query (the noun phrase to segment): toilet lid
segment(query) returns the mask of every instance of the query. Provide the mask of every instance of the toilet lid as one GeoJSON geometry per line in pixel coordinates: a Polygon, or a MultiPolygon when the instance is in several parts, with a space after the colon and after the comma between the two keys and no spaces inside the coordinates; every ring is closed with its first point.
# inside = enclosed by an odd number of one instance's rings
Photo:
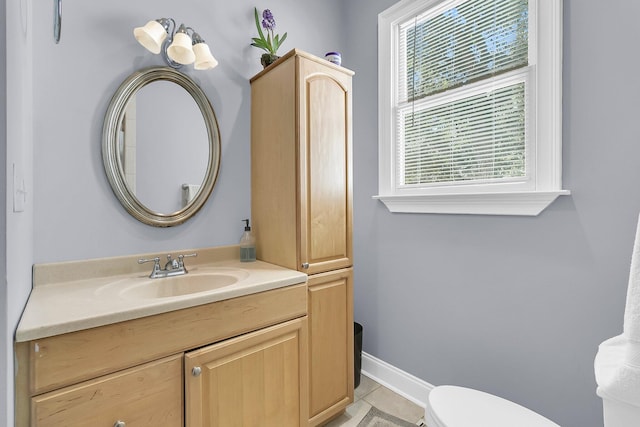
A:
{"type": "Polygon", "coordinates": [[[431,391],[429,395],[426,410],[429,416],[434,422],[438,423],[437,427],[531,427],[560,427],[555,423],[540,415],[520,405],[493,395],[479,391],[462,387],[452,386],[438,386],[431,391]]]}

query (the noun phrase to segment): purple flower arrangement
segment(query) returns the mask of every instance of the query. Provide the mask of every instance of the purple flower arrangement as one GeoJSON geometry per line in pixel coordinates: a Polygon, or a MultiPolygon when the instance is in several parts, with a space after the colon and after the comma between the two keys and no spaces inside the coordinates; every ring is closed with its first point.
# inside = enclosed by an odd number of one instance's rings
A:
{"type": "Polygon", "coordinates": [[[254,9],[255,21],[259,36],[256,38],[252,38],[252,42],[251,45],[265,51],[269,54],[275,56],[279,47],[285,40],[288,34],[285,32],[282,37],[274,33],[276,27],[276,23],[273,14],[269,9],[265,9],[262,13],[262,19],[260,22],[260,16],[256,7],[254,9]]]}
{"type": "MultiPolygon", "coordinates": [[[[266,30],[271,31],[275,30],[275,20],[273,16],[273,15],[269,9],[265,9],[262,14],[263,18],[262,23],[262,27],[266,30]]],[[[257,13],[257,9],[255,12],[257,13]]]]}

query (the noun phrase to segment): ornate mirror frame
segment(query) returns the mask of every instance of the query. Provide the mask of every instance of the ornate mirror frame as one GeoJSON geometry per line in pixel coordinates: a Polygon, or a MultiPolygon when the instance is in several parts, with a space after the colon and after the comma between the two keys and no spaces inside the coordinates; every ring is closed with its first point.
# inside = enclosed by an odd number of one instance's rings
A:
{"type": "Polygon", "coordinates": [[[213,109],[207,97],[200,87],[189,77],[169,67],[153,67],[134,72],[122,83],[110,101],[105,117],[102,135],[102,155],[106,175],[114,193],[125,209],[136,219],[146,224],[158,227],[169,227],[183,223],[201,209],[210,195],[217,179],[220,163],[220,136],[217,120],[213,109]],[[159,80],[173,82],[185,89],[193,98],[201,111],[205,124],[209,142],[209,155],[206,173],[199,192],[184,208],[173,213],[161,213],[153,211],[143,204],[130,189],[126,181],[125,176],[119,156],[119,142],[118,133],[129,101],[142,87],[159,80]]]}

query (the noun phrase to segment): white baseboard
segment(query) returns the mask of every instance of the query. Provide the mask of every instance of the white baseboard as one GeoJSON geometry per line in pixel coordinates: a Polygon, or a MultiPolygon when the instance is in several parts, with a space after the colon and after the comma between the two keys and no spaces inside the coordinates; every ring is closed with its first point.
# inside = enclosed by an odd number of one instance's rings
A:
{"type": "Polygon", "coordinates": [[[427,397],[429,393],[435,386],[412,375],[373,356],[363,352],[362,355],[362,373],[368,377],[422,407],[426,407],[427,397]]]}

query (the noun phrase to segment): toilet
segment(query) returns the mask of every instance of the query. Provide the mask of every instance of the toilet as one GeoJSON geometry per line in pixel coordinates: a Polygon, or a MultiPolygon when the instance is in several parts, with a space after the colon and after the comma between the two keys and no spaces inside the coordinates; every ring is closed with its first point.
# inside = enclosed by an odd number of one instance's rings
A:
{"type": "Polygon", "coordinates": [[[429,394],[425,413],[426,427],[559,427],[559,425],[528,409],[515,403],[487,393],[463,387],[446,385],[435,387],[429,394]]]}

